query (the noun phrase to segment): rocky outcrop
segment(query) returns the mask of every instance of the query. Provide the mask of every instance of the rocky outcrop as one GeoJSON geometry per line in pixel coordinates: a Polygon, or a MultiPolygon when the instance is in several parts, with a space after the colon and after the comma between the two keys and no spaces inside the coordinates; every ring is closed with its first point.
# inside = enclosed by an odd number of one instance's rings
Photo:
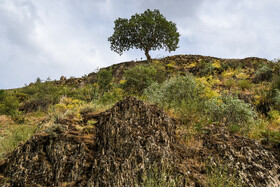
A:
{"type": "Polygon", "coordinates": [[[241,181],[244,186],[258,187],[267,186],[273,187],[280,186],[280,165],[276,155],[273,154],[273,152],[266,149],[257,142],[231,133],[225,127],[217,126],[213,126],[204,129],[204,133],[195,139],[198,143],[199,141],[201,145],[194,148],[190,148],[187,152],[188,158],[185,158],[186,162],[190,158],[196,157],[196,160],[202,162],[202,161],[206,163],[206,168],[194,168],[192,169],[198,173],[194,178],[202,178],[201,173],[208,167],[215,167],[223,170],[226,169],[229,175],[235,175],[241,181]]]}
{"type": "Polygon", "coordinates": [[[233,175],[246,186],[280,186],[279,179],[280,168],[279,159],[275,153],[266,149],[253,140],[232,134],[224,126],[213,126],[205,128],[202,133],[194,137],[193,142],[186,144],[175,129],[178,124],[155,106],[147,104],[133,97],[129,97],[117,103],[110,109],[99,114],[83,113],[84,123],[90,120],[95,122],[90,130],[84,131],[79,131],[76,124],[67,123],[55,126],[46,132],[34,136],[24,144],[20,146],[0,162],[0,186],[72,186],[132,186],[143,185],[149,174],[155,168],[159,175],[168,171],[173,171],[164,176],[164,180],[171,181],[177,180],[177,186],[205,186],[209,177],[209,168],[216,167],[221,168],[226,167],[228,176],[233,175]]]}
{"type": "Polygon", "coordinates": [[[10,154],[0,167],[2,175],[6,178],[6,185],[16,186],[33,185],[54,186],[56,185],[69,184],[76,186],[132,186],[142,183],[146,172],[156,166],[161,173],[161,168],[173,167],[176,160],[173,148],[175,131],[175,126],[171,119],[156,107],[149,105],[132,97],[130,97],[118,103],[114,107],[94,117],[99,121],[95,125],[95,130],[89,134],[83,134],[68,126],[59,126],[59,128],[54,128],[51,132],[34,136],[23,145],[10,154]]]}
{"type": "Polygon", "coordinates": [[[144,104],[143,102],[132,97],[130,97],[118,103],[111,109],[101,114],[97,125],[96,126],[96,145],[97,147],[96,158],[94,162],[92,170],[94,174],[90,179],[95,184],[103,186],[103,185],[120,186],[132,186],[136,184],[141,184],[143,178],[146,170],[156,166],[160,167],[175,162],[175,155],[171,145],[174,143],[175,127],[171,119],[156,107],[144,104]]]}

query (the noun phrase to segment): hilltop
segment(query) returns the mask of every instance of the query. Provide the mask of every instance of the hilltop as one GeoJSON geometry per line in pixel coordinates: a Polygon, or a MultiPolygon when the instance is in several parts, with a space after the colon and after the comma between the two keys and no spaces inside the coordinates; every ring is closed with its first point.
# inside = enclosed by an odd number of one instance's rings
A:
{"type": "Polygon", "coordinates": [[[266,185],[275,186],[279,185],[280,161],[280,94],[280,63],[254,57],[242,59],[225,59],[196,55],[177,55],[160,59],[155,59],[150,63],[144,61],[119,63],[99,70],[81,78],[66,78],[62,76],[60,80],[43,82],[39,80],[23,88],[0,91],[0,131],[3,135],[0,140],[0,183],[12,186],[23,185],[61,185],[84,186],[88,185],[123,186],[141,185],[178,186],[262,186],[266,185]]]}

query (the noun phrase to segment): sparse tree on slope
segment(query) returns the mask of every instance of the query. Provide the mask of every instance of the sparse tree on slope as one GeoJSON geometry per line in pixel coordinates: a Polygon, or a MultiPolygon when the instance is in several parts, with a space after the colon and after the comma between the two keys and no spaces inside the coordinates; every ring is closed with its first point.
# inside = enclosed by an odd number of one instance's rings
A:
{"type": "Polygon", "coordinates": [[[143,14],[137,14],[133,15],[130,19],[122,18],[118,18],[115,22],[114,32],[112,36],[108,38],[111,44],[111,49],[121,55],[125,51],[127,51],[132,48],[140,49],[144,51],[148,61],[152,61],[149,52],[151,50],[157,50],[165,48],[168,52],[174,51],[178,48],[179,36],[180,36],[177,30],[176,24],[170,21],[167,21],[165,17],[157,10],[152,11],[148,9],[143,14]]]}

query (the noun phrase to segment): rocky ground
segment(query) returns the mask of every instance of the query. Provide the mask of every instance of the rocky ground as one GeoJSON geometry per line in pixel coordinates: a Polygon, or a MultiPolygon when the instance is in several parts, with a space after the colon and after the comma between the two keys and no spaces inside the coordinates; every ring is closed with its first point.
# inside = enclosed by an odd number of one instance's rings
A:
{"type": "Polygon", "coordinates": [[[111,109],[98,114],[88,112],[83,114],[84,123],[90,120],[95,121],[90,129],[83,132],[75,127],[82,124],[69,124],[62,122],[48,131],[36,134],[24,144],[20,146],[0,162],[0,186],[111,186],[141,186],[149,179],[150,171],[156,171],[160,173],[167,173],[165,178],[166,184],[171,184],[179,186],[207,186],[207,171],[213,167],[227,168],[227,172],[242,182],[244,186],[280,186],[279,176],[280,170],[279,157],[277,151],[268,150],[256,142],[230,133],[222,126],[213,126],[203,129],[203,133],[193,138],[191,144],[184,142],[176,131],[178,123],[155,106],[147,104],[133,97],[129,97],[115,104],[111,109]]]}

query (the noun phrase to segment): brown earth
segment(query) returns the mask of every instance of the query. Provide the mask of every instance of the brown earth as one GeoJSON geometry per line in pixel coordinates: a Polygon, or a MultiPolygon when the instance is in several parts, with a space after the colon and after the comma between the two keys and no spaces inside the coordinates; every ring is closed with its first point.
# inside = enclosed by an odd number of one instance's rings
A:
{"type": "Polygon", "coordinates": [[[99,114],[84,113],[84,123],[93,119],[97,121],[91,131],[83,132],[76,129],[74,124],[57,126],[47,133],[38,134],[9,154],[6,159],[0,162],[0,185],[5,186],[80,186],[133,186],[141,185],[145,177],[151,169],[157,168],[159,173],[163,172],[167,168],[172,170],[167,180],[171,181],[180,176],[177,186],[207,186],[207,171],[213,166],[227,166],[229,174],[234,174],[243,182],[244,186],[280,186],[279,177],[280,169],[278,153],[267,150],[256,142],[230,133],[223,126],[212,126],[204,129],[203,133],[193,139],[193,145],[188,145],[180,138],[180,134],[176,134],[176,128],[179,124],[153,105],[149,105],[133,97],[128,97],[108,110],[99,114]]]}

